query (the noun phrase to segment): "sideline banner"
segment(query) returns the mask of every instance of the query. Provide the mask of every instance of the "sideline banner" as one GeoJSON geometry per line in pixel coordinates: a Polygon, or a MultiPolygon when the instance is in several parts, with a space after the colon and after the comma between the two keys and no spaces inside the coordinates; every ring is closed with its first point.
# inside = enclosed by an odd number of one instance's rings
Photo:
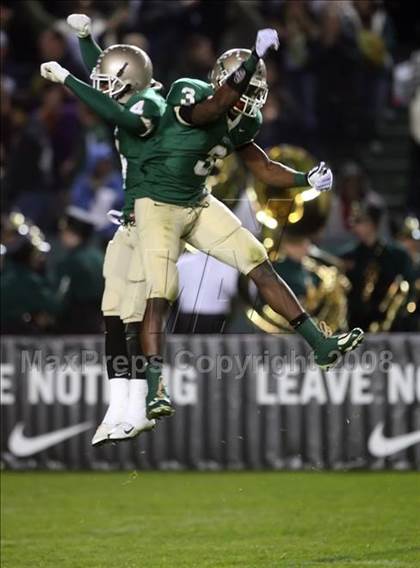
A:
{"type": "Polygon", "coordinates": [[[93,449],[90,440],[106,409],[108,392],[104,366],[103,338],[98,336],[46,337],[2,337],[1,398],[2,413],[1,458],[4,467],[16,469],[46,468],[51,469],[263,469],[420,469],[420,336],[413,334],[369,335],[361,348],[347,357],[341,366],[325,374],[309,362],[307,348],[298,337],[257,335],[173,336],[168,338],[166,377],[176,409],[175,417],[161,421],[153,432],[143,434],[135,441],[93,449]]]}

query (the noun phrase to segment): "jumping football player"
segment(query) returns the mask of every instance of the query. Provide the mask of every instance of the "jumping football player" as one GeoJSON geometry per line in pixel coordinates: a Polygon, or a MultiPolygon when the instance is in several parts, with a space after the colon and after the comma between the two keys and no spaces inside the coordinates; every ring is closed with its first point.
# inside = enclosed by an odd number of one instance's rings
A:
{"type": "Polygon", "coordinates": [[[162,331],[169,304],[178,296],[177,262],[180,238],[198,249],[236,268],[254,281],[261,295],[270,307],[285,318],[313,349],[316,363],[326,370],[335,364],[340,354],[354,349],[363,340],[363,331],[358,328],[343,334],[327,336],[306,313],[292,291],[273,269],[263,245],[246,229],[229,209],[205,190],[205,182],[212,169],[215,160],[236,151],[253,175],[268,185],[282,188],[310,186],[319,191],[328,191],[332,188],[333,175],[323,162],[307,173],[295,171],[271,160],[253,141],[262,123],[261,109],[267,97],[266,69],[262,59],[271,45],[257,43],[254,50],[235,49],[225,52],[217,61],[211,76],[212,84],[192,79],[181,79],[174,82],[167,97],[167,106],[157,132],[146,149],[142,165],[143,177],[141,185],[136,190],[135,215],[142,261],[145,272],[147,305],[141,332],[141,345],[149,363],[145,370],[148,383],[147,415],[150,419],[172,414],[173,409],[162,381],[162,331]],[[214,95],[225,85],[237,92],[237,98],[228,112],[223,112],[214,95]],[[246,81],[250,72],[252,77],[246,81]]]}
{"type": "MultiPolygon", "coordinates": [[[[133,192],[142,182],[141,162],[145,149],[156,129],[163,109],[163,100],[152,88],[152,73],[151,62],[144,52],[135,47],[122,45],[112,46],[103,52],[92,38],[90,18],[82,14],[72,14],[67,20],[71,28],[77,33],[83,58],[91,73],[94,89],[71,76],[68,71],[55,62],[41,64],[41,74],[46,79],[64,84],[72,90],[74,94],[108,122],[117,126],[116,136],[121,158],[126,194],[124,213],[124,223],[108,246],[104,264],[105,290],[102,304],[106,325],[106,348],[108,375],[110,379],[110,406],[92,441],[95,446],[107,441],[133,437],[154,425],[153,416],[147,421],[144,411],[146,385],[140,372],[133,373],[133,366],[117,373],[117,360],[129,360],[140,355],[138,326],[142,318],[145,306],[143,287],[142,265],[140,255],[135,253],[137,245],[136,234],[133,225],[133,192]],[[125,344],[124,329],[121,318],[127,323],[127,350],[125,344]]],[[[233,79],[235,89],[229,80],[214,93],[212,104],[219,114],[226,112],[238,98],[238,87],[243,90],[248,84],[256,65],[256,59],[249,57],[233,79]]],[[[277,43],[277,36],[273,30],[261,30],[257,37],[257,44],[265,49],[277,43]]]]}
{"type": "Polygon", "coordinates": [[[115,126],[115,143],[120,154],[125,195],[122,224],[107,247],[103,269],[105,284],[102,304],[105,326],[105,350],[110,390],[110,405],[92,440],[94,446],[104,443],[111,439],[118,439],[117,424],[125,430],[125,437],[153,428],[155,421],[147,420],[145,412],[145,401],[147,386],[140,368],[132,364],[134,358],[141,355],[138,337],[140,324],[145,309],[144,294],[144,279],[136,250],[137,236],[133,223],[134,210],[134,189],[140,182],[140,163],[144,147],[158,125],[165,107],[165,101],[153,87],[152,64],[147,54],[136,46],[116,45],[102,51],[91,35],[91,22],[88,16],[81,14],[71,14],[66,21],[78,37],[83,60],[91,75],[93,87],[82,82],[71,75],[56,62],[41,64],[41,75],[48,80],[65,84],[81,100],[111,125],[115,126]],[[122,424],[123,417],[129,420],[130,426],[122,424]]]}

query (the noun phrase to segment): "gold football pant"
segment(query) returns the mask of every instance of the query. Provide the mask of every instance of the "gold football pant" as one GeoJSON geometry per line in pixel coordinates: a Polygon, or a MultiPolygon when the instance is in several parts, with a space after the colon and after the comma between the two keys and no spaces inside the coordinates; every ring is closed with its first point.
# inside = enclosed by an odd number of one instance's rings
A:
{"type": "Polygon", "coordinates": [[[121,226],[108,244],[105,256],[103,271],[105,286],[102,302],[102,309],[104,316],[118,316],[126,323],[142,321],[146,304],[146,283],[138,246],[138,238],[135,226],[121,226]]]}
{"type": "Polygon", "coordinates": [[[183,240],[199,250],[237,269],[245,275],[268,259],[265,248],[249,231],[242,227],[240,220],[222,203],[210,194],[199,205],[188,207],[157,202],[149,198],[136,199],[135,207],[136,225],[138,237],[138,246],[146,280],[146,298],[164,298],[172,302],[176,299],[178,292],[178,277],[176,263],[182,248],[179,243],[183,240]]]}

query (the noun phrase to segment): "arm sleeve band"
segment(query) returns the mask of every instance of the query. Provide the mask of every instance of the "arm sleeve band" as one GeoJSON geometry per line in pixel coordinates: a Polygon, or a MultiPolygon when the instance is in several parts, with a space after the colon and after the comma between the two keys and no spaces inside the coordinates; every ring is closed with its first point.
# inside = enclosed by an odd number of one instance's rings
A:
{"type": "Polygon", "coordinates": [[[308,182],[306,173],[300,172],[296,172],[294,175],[294,181],[295,187],[303,187],[308,185],[308,182]]]}
{"type": "Polygon", "coordinates": [[[254,49],[249,58],[241,64],[241,65],[237,70],[230,74],[226,81],[226,84],[237,92],[241,94],[245,91],[249,84],[251,78],[256,71],[259,59],[254,49]]]}

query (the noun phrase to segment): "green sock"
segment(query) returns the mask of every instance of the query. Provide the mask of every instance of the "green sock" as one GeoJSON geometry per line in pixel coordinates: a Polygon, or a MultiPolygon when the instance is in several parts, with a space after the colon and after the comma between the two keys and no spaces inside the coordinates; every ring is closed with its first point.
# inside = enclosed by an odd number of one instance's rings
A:
{"type": "Polygon", "coordinates": [[[313,320],[309,316],[308,318],[295,328],[296,333],[300,334],[308,343],[313,349],[316,349],[320,342],[326,339],[324,335],[313,320]]]}
{"type": "Polygon", "coordinates": [[[154,357],[149,359],[149,361],[145,371],[146,378],[148,386],[148,390],[147,401],[148,402],[154,398],[159,390],[159,386],[162,374],[162,357],[154,357]]]}

